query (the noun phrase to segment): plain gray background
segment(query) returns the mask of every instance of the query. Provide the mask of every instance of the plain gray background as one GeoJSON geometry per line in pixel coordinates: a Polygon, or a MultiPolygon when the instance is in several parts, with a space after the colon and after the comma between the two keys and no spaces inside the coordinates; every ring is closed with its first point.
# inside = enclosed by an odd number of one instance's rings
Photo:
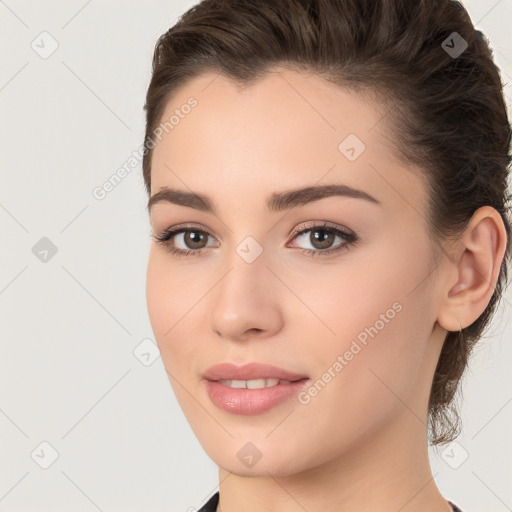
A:
{"type": "MultiPolygon", "coordinates": [[[[155,346],[146,308],[145,279],[150,233],[140,162],[103,200],[96,199],[93,193],[142,146],[144,126],[143,106],[155,41],[196,1],[157,0],[141,1],[88,0],[48,1],[0,0],[0,138],[0,227],[2,238],[0,283],[0,512],[78,511],[193,511],[217,490],[217,468],[200,447],[176,401],[155,346]]],[[[433,472],[443,494],[468,512],[504,512],[512,510],[512,441],[509,433],[512,422],[511,325],[512,295],[508,290],[486,338],[481,342],[464,383],[463,432],[454,445],[431,451],[433,472]]],[[[512,0],[472,1],[464,2],[474,22],[490,39],[503,74],[509,108],[511,103],[512,49],[509,28],[512,17],[512,0]]]]}

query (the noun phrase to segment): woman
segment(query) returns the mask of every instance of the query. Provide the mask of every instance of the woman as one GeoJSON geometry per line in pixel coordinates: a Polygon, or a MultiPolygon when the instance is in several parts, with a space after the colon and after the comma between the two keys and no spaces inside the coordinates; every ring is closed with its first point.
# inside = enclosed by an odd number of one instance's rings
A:
{"type": "Polygon", "coordinates": [[[229,512],[278,511],[405,512],[460,510],[442,495],[434,482],[428,459],[428,442],[439,445],[455,439],[461,426],[452,402],[473,347],[488,325],[506,283],[510,233],[506,188],[510,159],[510,130],[500,77],[487,43],[459,2],[443,0],[205,0],[187,12],[157,43],[145,108],[147,116],[143,167],[153,237],[147,271],[147,304],[152,327],[174,392],[197,438],[219,469],[219,490],[201,510],[229,512]]]}

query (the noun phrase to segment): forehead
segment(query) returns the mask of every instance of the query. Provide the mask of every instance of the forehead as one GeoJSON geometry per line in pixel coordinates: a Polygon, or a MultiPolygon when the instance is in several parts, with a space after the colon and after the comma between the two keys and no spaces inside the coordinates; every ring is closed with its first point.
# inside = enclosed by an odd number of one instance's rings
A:
{"type": "MultiPolygon", "coordinates": [[[[162,124],[185,107],[191,96],[197,101],[197,106],[186,116],[194,120],[194,129],[204,129],[211,133],[257,136],[252,142],[264,141],[267,145],[280,133],[279,141],[291,139],[290,134],[321,135],[329,142],[335,142],[352,132],[373,147],[381,143],[378,130],[374,130],[386,116],[386,109],[382,104],[370,97],[369,93],[357,92],[327,81],[319,76],[309,73],[294,71],[283,68],[274,68],[252,84],[241,84],[220,73],[209,72],[189,80],[176,91],[166,106],[161,119],[162,124]]],[[[185,129],[176,124],[172,129],[176,136],[185,129]]],[[[190,121],[179,125],[191,125],[190,121]]]]}
{"type": "Polygon", "coordinates": [[[173,118],[154,149],[152,160],[152,193],[162,187],[181,185],[177,176],[186,176],[187,186],[202,191],[215,190],[221,183],[224,188],[247,185],[253,192],[263,187],[267,191],[313,184],[325,177],[329,183],[334,181],[366,188],[380,197],[404,194],[421,204],[425,191],[418,172],[413,172],[393,156],[388,114],[384,105],[364,94],[340,86],[315,75],[281,68],[275,69],[251,85],[241,86],[222,74],[210,72],[192,79],[179,88],[167,104],[161,119],[161,124],[173,118]],[[195,105],[188,109],[192,97],[195,105]]]}

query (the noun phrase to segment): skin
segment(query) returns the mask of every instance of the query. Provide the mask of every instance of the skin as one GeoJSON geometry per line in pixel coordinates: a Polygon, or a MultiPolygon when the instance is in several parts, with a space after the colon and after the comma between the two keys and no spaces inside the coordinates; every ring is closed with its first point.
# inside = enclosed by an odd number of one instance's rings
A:
{"type": "MultiPolygon", "coordinates": [[[[199,104],[157,144],[153,152],[151,195],[167,186],[210,196],[217,210],[217,215],[166,202],[154,203],[150,213],[153,236],[182,222],[212,233],[199,256],[173,256],[164,246],[152,240],[147,271],[147,301],[149,317],[171,385],[194,432],[207,454],[219,467],[220,495],[219,512],[281,511],[394,512],[446,511],[451,510],[436,486],[429,465],[427,445],[427,403],[433,375],[447,330],[454,331],[475,321],[491,299],[505,249],[506,231],[498,212],[488,206],[477,210],[459,241],[443,251],[431,241],[426,230],[426,187],[416,170],[393,157],[385,112],[376,102],[310,74],[277,67],[257,83],[241,90],[225,76],[208,73],[187,82],[168,103],[163,120],[194,95],[199,104]],[[200,375],[211,365],[226,361],[239,365],[252,361],[268,363],[319,379],[365,328],[372,326],[397,302],[402,308],[326,386],[305,405],[293,398],[266,412],[252,416],[232,415],[213,406],[200,375]],[[281,212],[268,212],[265,199],[272,193],[304,186],[335,183],[351,185],[376,197],[381,205],[356,198],[334,196],[281,212]],[[296,240],[291,236],[293,229],[307,221],[333,225],[356,232],[358,242],[328,256],[307,256],[303,249],[320,249],[309,241],[310,232],[296,240]],[[337,148],[351,132],[364,142],[366,150],[352,163],[337,148]],[[264,251],[250,264],[235,252],[246,236],[252,236],[264,251]],[[257,447],[262,458],[249,469],[236,455],[248,441],[257,447]]],[[[192,249],[179,234],[173,241],[180,249],[192,249]]],[[[345,239],[336,237],[328,248],[344,245],[345,239]]]]}

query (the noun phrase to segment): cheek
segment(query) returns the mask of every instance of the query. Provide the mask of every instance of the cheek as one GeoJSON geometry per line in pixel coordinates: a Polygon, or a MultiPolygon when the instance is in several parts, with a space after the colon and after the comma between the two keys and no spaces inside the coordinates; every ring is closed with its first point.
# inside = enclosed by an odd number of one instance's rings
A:
{"type": "MultiPolygon", "coordinates": [[[[344,450],[368,439],[371,435],[403,414],[409,414],[409,408],[414,408],[413,401],[423,358],[422,348],[413,335],[414,326],[408,316],[410,312],[405,305],[387,324],[380,324],[370,315],[361,330],[359,325],[351,325],[351,330],[355,335],[348,334],[322,347],[322,355],[318,357],[320,343],[310,349],[316,373],[307,391],[308,396],[303,395],[294,417],[306,437],[318,437],[318,432],[322,432],[322,438],[334,440],[325,447],[327,457],[330,451],[344,450]],[[314,417],[314,424],[309,420],[314,417]]],[[[337,326],[341,332],[345,325],[340,317],[337,326]]]]}
{"type": "Polygon", "coordinates": [[[146,279],[146,297],[148,314],[155,338],[164,362],[166,361],[165,355],[171,353],[178,340],[177,334],[187,318],[187,312],[193,304],[193,291],[190,286],[186,286],[186,280],[180,276],[179,270],[170,266],[166,257],[159,248],[152,247],[149,255],[146,279]]]}
{"type": "Polygon", "coordinates": [[[152,248],[149,256],[146,279],[146,297],[148,313],[151,325],[160,354],[170,384],[176,397],[187,417],[192,417],[197,413],[190,402],[190,396],[183,389],[184,384],[186,390],[195,394],[197,390],[190,388],[190,370],[194,355],[197,350],[193,345],[193,337],[184,336],[184,330],[190,325],[189,320],[193,315],[193,310],[187,315],[194,301],[192,296],[194,291],[180,282],[179,273],[169,267],[168,260],[156,250],[152,248]]]}
{"type": "Polygon", "coordinates": [[[150,250],[146,275],[146,300],[148,313],[151,325],[157,342],[160,348],[160,342],[164,334],[171,324],[168,321],[168,310],[166,303],[169,297],[166,288],[164,269],[159,257],[155,253],[153,246],[150,250]]]}
{"type": "MultiPolygon", "coordinates": [[[[216,276],[212,274],[211,279],[205,278],[204,274],[198,278],[196,271],[192,272],[184,266],[171,262],[168,255],[157,247],[152,247],[149,255],[146,279],[146,297],[148,314],[157,345],[167,372],[171,374],[180,380],[192,378],[191,368],[195,368],[194,363],[200,353],[205,337],[209,335],[204,328],[204,319],[208,313],[205,309],[207,301],[205,296],[215,281],[216,276]]],[[[173,386],[178,394],[179,392],[172,381],[173,386]]]]}
{"type": "Polygon", "coordinates": [[[316,372],[315,378],[321,380],[318,403],[327,408],[335,404],[336,414],[343,414],[343,409],[361,412],[360,421],[364,424],[365,412],[372,412],[370,417],[375,418],[401,403],[396,395],[403,399],[411,395],[425,357],[425,351],[430,333],[431,303],[425,287],[427,283],[421,283],[427,273],[423,271],[418,254],[402,254],[398,259],[395,250],[383,251],[356,271],[347,272],[345,268],[338,273],[329,270],[329,280],[322,280],[320,275],[310,276],[318,285],[303,281],[297,292],[306,304],[311,304],[319,319],[301,310],[302,317],[297,319],[298,325],[305,325],[304,314],[311,317],[303,331],[302,337],[311,366],[316,372]],[[416,261],[416,267],[401,265],[402,260],[411,261],[416,261]],[[323,383],[328,381],[324,392],[323,383]]]}

